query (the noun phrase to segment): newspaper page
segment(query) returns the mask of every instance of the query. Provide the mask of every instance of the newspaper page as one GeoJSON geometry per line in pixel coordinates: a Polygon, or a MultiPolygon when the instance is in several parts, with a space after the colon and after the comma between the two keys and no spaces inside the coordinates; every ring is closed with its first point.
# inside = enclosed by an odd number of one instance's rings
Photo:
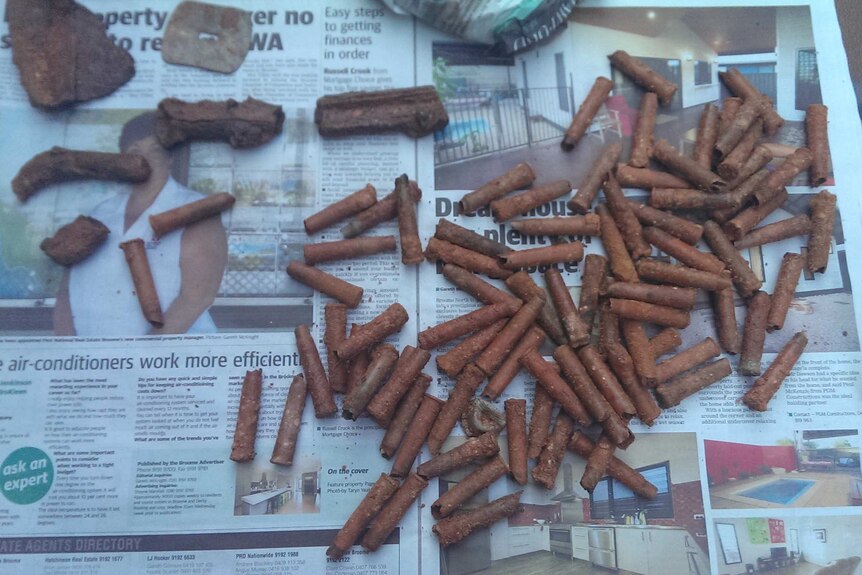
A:
{"type": "MultiPolygon", "coordinates": [[[[20,83],[4,21],[0,54],[0,153],[0,343],[0,573],[510,573],[514,572],[735,574],[780,569],[811,573],[828,565],[851,572],[857,562],[862,480],[859,456],[860,377],[858,281],[859,209],[850,184],[860,151],[860,125],[833,5],[824,2],[583,0],[554,37],[512,57],[455,39],[367,0],[334,0],[322,3],[260,1],[252,6],[253,45],[241,68],[231,76],[168,65],[160,57],[161,38],[176,2],[155,0],[133,8],[92,0],[82,3],[102,18],[112,39],[135,57],[136,77],[107,98],[49,114],[31,107],[20,83]],[[444,550],[433,533],[432,502],[465,478],[473,466],[432,479],[379,550],[371,554],[357,544],[338,561],[327,560],[325,549],[373,483],[392,466],[376,452],[384,433],[371,419],[315,418],[310,400],[305,408],[294,463],[288,467],[269,462],[289,385],[301,368],[293,329],[308,324],[325,360],[323,308],[334,301],[287,277],[286,264],[301,259],[304,243],[341,239],[337,226],[307,237],[302,222],[308,215],[370,183],[380,199],[392,191],[394,178],[405,172],[423,191],[418,213],[423,246],[442,217],[519,250],[553,243],[547,236],[524,236],[483,208],[475,216],[458,213],[460,197],[521,162],[530,162],[540,184],[567,179],[576,190],[603,147],[621,141],[626,161],[641,91],[608,63],[607,55],[623,48],[681,87],[671,104],[658,110],[655,134],[690,155],[703,106],[730,96],[717,74],[736,67],[771,98],[786,124],[768,143],[784,155],[806,143],[804,109],[815,102],[829,106],[833,174],[823,187],[809,188],[804,171],[788,189],[789,199],[760,226],[808,212],[811,197],[823,188],[838,195],[838,212],[826,273],[803,274],[784,327],[766,336],[764,368],[796,331],[807,331],[809,346],[765,413],[752,412],[738,401],[756,378],[733,375],[662,412],[651,427],[633,418],[634,444],[614,454],[659,488],[654,500],[641,499],[612,477],[603,477],[591,494],[578,485],[586,460],[567,452],[551,490],[501,477],[469,502],[473,507],[522,489],[522,511],[444,550]],[[164,184],[151,208],[141,209],[134,186],[88,181],[49,186],[22,205],[8,185],[25,161],[52,146],[113,152],[142,139],[132,128],[164,98],[242,100],[250,96],[284,107],[284,133],[256,150],[234,150],[226,144],[196,142],[164,159],[164,184]],[[321,139],[313,122],[315,100],[326,93],[434,84],[450,116],[448,128],[416,141],[400,135],[321,139]],[[182,288],[193,277],[207,305],[185,315],[181,329],[154,334],[140,316],[118,243],[141,235],[165,263],[154,271],[162,299],[183,312],[182,288]],[[99,215],[113,231],[103,250],[112,262],[66,270],[44,256],[38,244],[80,214],[99,215]],[[145,217],[167,207],[226,190],[237,203],[202,234],[154,239],[145,217]],[[238,464],[229,459],[243,376],[262,368],[264,381],[255,460],[238,464]],[[575,151],[560,151],[561,136],[598,75],[613,80],[611,95],[575,151]],[[183,267],[183,250],[200,249],[183,267]]],[[[349,312],[349,323],[363,324],[397,301],[408,310],[411,320],[390,342],[400,350],[416,342],[417,333],[482,305],[441,277],[441,265],[402,266],[398,252],[318,266],[365,289],[361,305],[349,312]]],[[[740,251],[771,294],[784,252],[806,253],[805,235],[740,251]]],[[[678,350],[716,336],[711,303],[702,289],[678,350]]],[[[527,398],[529,422],[537,382],[522,371],[489,407],[501,411],[507,398],[527,398]]],[[[423,370],[433,378],[429,393],[445,401],[455,382],[432,362],[423,370]]],[[[584,261],[558,265],[577,303],[584,261]]],[[[567,215],[570,193],[527,214],[534,217],[567,215]]],[[[586,254],[605,254],[599,237],[582,236],[586,254]]],[[[442,450],[464,443],[464,430],[457,424],[442,450]]],[[[372,235],[398,235],[391,221],[368,232],[372,235]]],[[[735,298],[739,329],[746,319],[745,301],[735,298]]],[[[627,197],[645,202],[648,191],[626,188],[627,197]]],[[[537,285],[544,286],[543,267],[528,270],[537,285]]],[[[550,361],[554,346],[547,342],[540,350],[550,361]]],[[[498,437],[505,459],[506,430],[498,437]]],[[[459,341],[433,350],[437,357],[459,341]]]]}
{"type": "MultiPolygon", "coordinates": [[[[2,31],[0,107],[2,192],[0,203],[0,339],[0,431],[5,495],[0,514],[0,573],[416,573],[417,529],[394,533],[377,554],[364,553],[359,547],[336,563],[327,561],[326,546],[389,462],[366,454],[366,444],[378,444],[384,432],[368,420],[316,419],[310,404],[305,410],[292,466],[269,463],[289,385],[301,368],[294,336],[296,326],[309,325],[326,362],[323,334],[324,306],[335,301],[290,278],[284,271],[290,261],[302,261],[304,243],[342,239],[337,227],[307,236],[302,220],[340,198],[371,183],[382,200],[400,173],[416,174],[415,141],[400,135],[321,140],[313,120],[315,103],[322,94],[413,86],[413,22],[370,0],[319,3],[265,1],[247,6],[253,25],[252,47],[238,72],[228,75],[166,64],[160,54],[162,36],[177,2],[156,0],[129,6],[103,0],[82,3],[101,18],[113,42],[131,51],[137,69],[134,78],[111,96],[51,114],[30,107],[13,62],[7,25],[2,31]],[[22,205],[13,196],[9,183],[26,160],[54,146],[116,153],[152,141],[152,114],[163,97],[241,101],[250,96],[282,107],[285,117],[282,134],[261,147],[236,151],[226,143],[195,142],[149,160],[154,169],[171,171],[154,202],[147,190],[112,182],[82,181],[49,186],[22,205]],[[142,318],[118,243],[137,237],[144,238],[166,317],[179,309],[187,291],[209,303],[157,337],[142,318]],[[96,216],[112,230],[96,264],[62,268],[42,254],[39,243],[80,214],[96,216]],[[146,216],[220,191],[233,194],[236,205],[195,235],[177,232],[155,240],[146,216]],[[242,380],[248,370],[263,369],[264,383],[254,462],[238,464],[229,459],[242,380]]],[[[410,311],[411,320],[390,342],[400,348],[415,341],[416,271],[400,265],[400,254],[391,252],[352,263],[332,262],[318,267],[365,289],[361,303],[347,318],[361,325],[397,301],[410,311]]],[[[369,235],[398,235],[392,222],[377,226],[369,235]]],[[[415,510],[403,522],[416,526],[415,510]]]]}
{"type": "MultiPolygon", "coordinates": [[[[859,157],[857,113],[834,11],[830,3],[784,2],[585,2],[574,10],[565,30],[548,42],[512,56],[464,49],[459,40],[421,28],[417,62],[420,83],[433,81],[443,97],[451,122],[433,141],[435,196],[425,200],[425,233],[433,236],[438,218],[447,219],[516,250],[551,245],[557,238],[524,234],[494,219],[486,206],[474,214],[460,213],[458,201],[467,193],[525,161],[536,173],[535,186],[568,179],[574,191],[524,214],[521,218],[575,215],[567,205],[606,145],[622,142],[621,162],[627,161],[642,91],[609,64],[607,56],[617,50],[627,50],[680,87],[671,103],[659,109],[654,135],[692,155],[702,109],[731,95],[718,75],[734,66],[770,97],[786,124],[767,142],[784,155],[806,143],[805,110],[810,103],[828,105],[833,172],[823,187],[811,188],[805,171],[788,186],[789,198],[758,226],[809,213],[810,198],[824,188],[838,196],[838,212],[826,273],[802,275],[783,328],[767,335],[762,363],[764,369],[797,331],[807,331],[809,346],[764,413],[752,411],[739,400],[757,378],[736,375],[737,357],[729,356],[735,373],[661,413],[650,428],[632,419],[635,442],[614,454],[653,482],[660,493],[653,501],[640,499],[618,480],[605,476],[590,494],[579,483],[586,461],[570,451],[562,461],[553,491],[531,482],[521,488],[510,477],[493,483],[482,497],[485,502],[522,488],[523,511],[462,543],[439,552],[439,572],[496,574],[535,570],[558,573],[695,573],[814,572],[828,564],[851,573],[858,561],[858,530],[862,525],[859,458],[860,380],[858,275],[859,205],[852,189],[853,171],[859,157]],[[583,137],[571,153],[560,149],[564,132],[598,76],[610,77],[614,88],[583,137]]],[[[483,305],[445,279],[439,266],[421,268],[420,330],[483,305]]],[[[804,235],[740,251],[768,293],[773,293],[784,253],[806,253],[808,236],[804,235]]],[[[686,349],[709,337],[718,340],[710,297],[701,289],[679,349],[686,349]]],[[[533,397],[537,383],[523,369],[493,405],[509,397],[533,397]]],[[[577,305],[584,260],[557,265],[577,305]]],[[[582,241],[586,254],[605,254],[599,237],[569,236],[566,241],[582,241]]],[[[450,489],[465,477],[461,470],[441,477],[438,494],[450,489]]],[[[745,302],[737,296],[733,302],[740,331],[746,318],[745,302]]],[[[545,286],[543,265],[528,269],[537,286],[545,286]]],[[[647,202],[648,190],[625,189],[628,198],[647,202]]],[[[654,247],[652,256],[676,261],[654,247]]],[[[554,347],[546,341],[541,352],[549,357],[554,347]]],[[[438,382],[447,387],[452,381],[438,373],[438,382]]],[[[482,278],[505,290],[503,281],[482,278]]],[[[452,446],[465,441],[452,435],[452,446]]],[[[703,240],[696,247],[709,251],[703,240]]]]}

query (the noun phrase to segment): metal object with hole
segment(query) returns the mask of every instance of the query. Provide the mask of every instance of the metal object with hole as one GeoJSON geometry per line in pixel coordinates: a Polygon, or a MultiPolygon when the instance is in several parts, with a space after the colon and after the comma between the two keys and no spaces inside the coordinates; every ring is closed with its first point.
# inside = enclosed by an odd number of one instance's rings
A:
{"type": "Polygon", "coordinates": [[[172,64],[185,65],[228,74],[237,70],[243,62],[249,50],[252,34],[251,13],[239,9],[189,1],[178,4],[171,17],[164,34],[162,48],[162,56],[164,61],[172,64]]]}

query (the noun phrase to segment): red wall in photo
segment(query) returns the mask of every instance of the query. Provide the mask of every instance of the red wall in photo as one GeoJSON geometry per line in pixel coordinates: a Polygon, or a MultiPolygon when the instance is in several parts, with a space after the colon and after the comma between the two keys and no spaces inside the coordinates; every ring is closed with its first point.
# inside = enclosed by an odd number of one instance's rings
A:
{"type": "Polygon", "coordinates": [[[637,118],[638,110],[629,108],[623,95],[614,95],[608,97],[606,101],[606,107],[610,110],[614,110],[619,113],[620,127],[624,137],[630,137],[633,132],[633,126],[637,118]]]}
{"type": "Polygon", "coordinates": [[[742,473],[749,475],[762,475],[764,467],[773,468],[782,468],[786,471],[791,471],[797,469],[795,450],[793,446],[761,446],[719,441],[705,440],[704,445],[707,472],[709,480],[712,485],[717,485],[728,482],[732,478],[739,478],[742,473]]]}
{"type": "Polygon", "coordinates": [[[552,504],[545,505],[522,503],[522,510],[509,517],[508,522],[508,526],[532,526],[537,524],[535,520],[541,520],[550,523],[560,523],[560,512],[561,504],[557,502],[552,504]]]}

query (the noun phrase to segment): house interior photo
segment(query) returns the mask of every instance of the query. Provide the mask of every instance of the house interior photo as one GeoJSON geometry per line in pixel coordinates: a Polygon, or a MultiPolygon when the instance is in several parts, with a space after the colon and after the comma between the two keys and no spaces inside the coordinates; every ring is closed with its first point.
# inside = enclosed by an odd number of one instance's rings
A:
{"type": "Polygon", "coordinates": [[[302,457],[290,467],[285,467],[255,462],[249,465],[238,466],[237,471],[234,508],[234,515],[277,515],[320,512],[320,491],[319,480],[320,460],[315,457],[302,457]]]}
{"type": "Polygon", "coordinates": [[[715,536],[719,550],[717,554],[718,575],[732,575],[767,572],[771,575],[854,575],[857,571],[860,561],[859,533],[862,528],[862,517],[854,516],[723,518],[714,520],[715,536]]]}
{"type": "Polygon", "coordinates": [[[776,439],[761,445],[709,440],[705,440],[704,447],[712,508],[761,508],[862,506],[862,476],[860,472],[859,435],[857,430],[804,430],[793,432],[793,437],[776,439]]]}
{"type": "Polygon", "coordinates": [[[434,42],[434,80],[451,120],[447,128],[435,135],[436,189],[474,189],[486,181],[489,174],[501,174],[519,162],[529,161],[542,181],[567,179],[577,186],[605,144],[622,140],[626,159],[642,91],[612,67],[607,56],[617,50],[624,50],[648,64],[680,88],[670,105],[660,108],[655,131],[656,138],[664,138],[684,152],[691,153],[703,105],[715,103],[730,95],[719,79],[719,72],[734,66],[774,102],[787,124],[769,142],[797,146],[805,142],[803,119],[807,104],[821,102],[818,70],[808,7],[777,6],[734,8],[584,8],[573,12],[565,30],[540,46],[512,57],[491,52],[487,48],[449,42],[434,42]],[[614,88],[585,136],[573,152],[561,151],[559,140],[598,76],[611,78],[614,88]]]}
{"type": "MultiPolygon", "coordinates": [[[[440,551],[441,575],[605,575],[612,572],[648,575],[706,575],[709,571],[707,536],[695,433],[651,433],[640,435],[634,445],[615,454],[659,488],[657,496],[651,500],[640,498],[614,478],[604,476],[591,495],[578,484],[585,468],[585,459],[567,452],[559,471],[554,492],[532,483],[523,488],[507,477],[499,480],[472,498],[466,506],[477,506],[522,488],[523,510],[504,521],[497,522],[488,529],[475,532],[457,544],[440,551]]],[[[455,485],[474,469],[466,468],[441,476],[440,487],[441,494],[455,485]]]]}

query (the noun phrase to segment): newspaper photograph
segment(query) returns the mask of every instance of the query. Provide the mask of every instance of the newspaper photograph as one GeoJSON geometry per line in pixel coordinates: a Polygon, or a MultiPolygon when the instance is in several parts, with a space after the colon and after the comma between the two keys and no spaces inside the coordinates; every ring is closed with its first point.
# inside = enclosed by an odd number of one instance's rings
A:
{"type": "Polygon", "coordinates": [[[332,0],[322,4],[262,0],[250,6],[158,0],[130,8],[107,0],[5,2],[0,39],[0,348],[0,573],[271,573],[495,575],[530,573],[696,575],[853,573],[860,560],[855,534],[862,517],[859,423],[862,410],[859,283],[860,205],[852,187],[862,131],[835,9],[831,2],[618,0],[470,5],[470,11],[425,1],[332,0]],[[47,50],[63,61],[66,34],[81,34],[122,63],[97,81],[123,80],[98,98],[45,106],[25,70],[47,50]],[[171,111],[195,102],[188,117],[219,111],[202,136],[165,144],[171,111]],[[74,150],[124,163],[124,177],[92,175],[74,150]],[[256,123],[251,143],[224,136],[250,116],[256,123]],[[201,203],[214,207],[196,219],[161,227],[201,203]],[[388,131],[349,127],[374,116],[388,131]],[[349,110],[327,126],[325,105],[349,110]],[[425,97],[440,109],[415,111],[425,97]]]}
{"type": "Polygon", "coordinates": [[[731,573],[745,573],[750,566],[758,570],[779,569],[817,569],[818,565],[828,563],[839,572],[853,573],[860,561],[856,551],[853,530],[859,527],[859,516],[809,515],[774,517],[744,517],[715,520],[714,528],[721,552],[718,564],[723,571],[731,573]]]}

